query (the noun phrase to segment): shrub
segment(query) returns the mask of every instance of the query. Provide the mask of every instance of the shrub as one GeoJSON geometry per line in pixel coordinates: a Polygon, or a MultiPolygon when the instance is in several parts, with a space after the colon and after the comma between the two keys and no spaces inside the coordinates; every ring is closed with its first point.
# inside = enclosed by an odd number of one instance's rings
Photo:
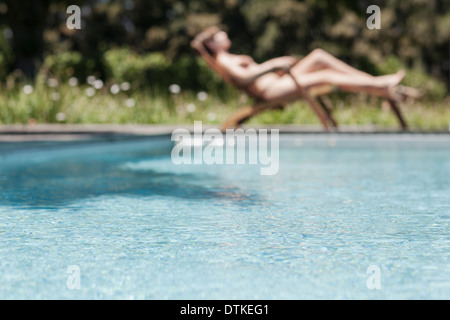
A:
{"type": "Polygon", "coordinates": [[[98,63],[98,58],[91,57],[87,58],[82,55],[81,53],[73,51],[68,51],[60,53],[49,55],[45,58],[43,65],[43,69],[54,77],[64,81],[73,76],[77,77],[79,79],[86,79],[90,75],[95,74],[99,72],[98,63]]]}
{"type": "Polygon", "coordinates": [[[425,98],[432,100],[440,101],[444,99],[447,93],[447,89],[445,83],[434,78],[425,72],[419,66],[413,69],[409,69],[404,66],[397,57],[393,56],[389,56],[383,63],[378,66],[378,72],[381,74],[390,74],[395,73],[401,69],[403,69],[407,72],[403,82],[404,85],[413,87],[423,92],[425,98]]]}
{"type": "Polygon", "coordinates": [[[140,55],[128,48],[119,48],[107,51],[104,55],[104,61],[107,80],[118,82],[129,82],[133,84],[133,87],[151,87],[161,91],[166,91],[171,84],[177,84],[184,90],[200,91],[199,90],[217,93],[227,92],[227,86],[219,76],[212,72],[202,59],[193,55],[184,55],[171,62],[162,52],[154,52],[140,55]]]}
{"type": "Polygon", "coordinates": [[[106,52],[103,57],[104,59],[106,76],[108,80],[119,82],[128,82],[132,83],[136,86],[143,86],[147,84],[151,85],[158,82],[160,77],[164,77],[164,71],[169,67],[169,62],[162,53],[151,53],[140,55],[127,48],[121,48],[117,49],[113,49],[106,52]]]}

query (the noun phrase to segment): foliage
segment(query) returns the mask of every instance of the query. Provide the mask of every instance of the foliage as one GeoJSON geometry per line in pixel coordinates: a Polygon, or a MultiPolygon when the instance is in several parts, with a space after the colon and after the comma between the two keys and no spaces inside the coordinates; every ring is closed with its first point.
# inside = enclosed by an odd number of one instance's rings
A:
{"type": "Polygon", "coordinates": [[[127,81],[139,86],[144,85],[148,80],[150,84],[156,79],[164,77],[164,71],[168,66],[169,64],[166,58],[160,53],[150,53],[142,55],[139,55],[127,48],[120,48],[105,52],[104,57],[107,78],[113,81],[120,82],[127,81]]]}
{"type": "Polygon", "coordinates": [[[9,73],[9,66],[11,65],[13,58],[13,54],[10,46],[5,38],[1,33],[0,36],[0,79],[5,79],[9,73]]]}
{"type": "MultiPolygon", "coordinates": [[[[183,90],[170,92],[168,87],[164,90],[138,90],[134,87],[114,82],[98,86],[94,83],[71,83],[70,78],[67,82],[58,80],[45,74],[40,74],[34,83],[19,83],[9,88],[0,83],[0,124],[67,123],[77,124],[100,123],[171,124],[192,124],[194,120],[200,120],[205,123],[218,124],[225,120],[228,115],[247,102],[238,92],[230,90],[228,95],[219,96],[202,91],[183,90]]],[[[381,106],[381,100],[367,97],[363,95],[350,95],[347,100],[332,96],[334,114],[340,125],[375,125],[381,128],[397,128],[398,122],[390,110],[381,106]]],[[[447,101],[439,102],[421,101],[402,103],[402,109],[406,118],[412,129],[446,130],[449,124],[450,112],[447,101]]],[[[251,120],[249,124],[311,124],[320,125],[315,115],[304,101],[299,100],[282,111],[265,112],[251,120]]]]}
{"type": "MultiPolygon", "coordinates": [[[[51,55],[69,51],[80,52],[84,58],[82,63],[92,61],[100,73],[106,74],[104,62],[100,57],[105,57],[105,52],[117,48],[125,48],[144,55],[150,52],[161,52],[169,62],[174,63],[193,53],[188,44],[192,37],[206,26],[218,25],[227,30],[233,42],[233,51],[248,54],[260,61],[282,55],[305,55],[315,48],[320,47],[351,64],[369,72],[374,72],[387,56],[396,56],[407,69],[419,69],[441,81],[449,82],[450,64],[449,42],[450,36],[450,2],[446,0],[412,0],[407,2],[398,0],[326,0],[322,1],[310,0],[169,0],[157,1],[135,0],[79,0],[75,1],[53,0],[33,1],[33,8],[43,13],[40,17],[33,10],[21,10],[13,0],[3,0],[0,4],[0,29],[13,31],[14,35],[10,41],[15,53],[15,57],[22,56],[24,51],[29,55],[34,52],[36,59],[40,54],[51,55]],[[68,16],[65,11],[69,4],[78,4],[82,9],[82,30],[68,30],[65,23],[68,16]],[[370,30],[366,27],[367,7],[374,4],[381,8],[382,26],[381,30],[370,30]],[[25,31],[26,40],[16,44],[15,39],[25,31]],[[14,22],[30,21],[29,29],[21,30],[25,27],[14,22]],[[30,48],[30,43],[39,42],[41,38],[43,42],[43,51],[39,45],[30,48]],[[36,31],[38,25],[43,27],[42,38],[36,31]]],[[[5,52],[5,42],[0,40],[0,52],[5,52]]],[[[129,59],[131,64],[140,60],[131,54],[129,59]]],[[[11,64],[13,59],[3,59],[5,64],[11,64]]],[[[130,66],[130,70],[137,66],[130,66]]]]}
{"type": "MultiPolygon", "coordinates": [[[[409,117],[417,127],[446,128],[448,121],[448,112],[445,107],[450,86],[450,2],[446,0],[360,0],[356,1],[344,0],[163,0],[159,1],[137,0],[38,0],[30,2],[26,11],[17,0],[0,0],[0,123],[57,122],[85,123],[90,122],[124,122],[151,123],[159,121],[189,121],[193,116],[216,121],[221,120],[236,107],[240,96],[197,57],[189,46],[190,40],[205,27],[216,24],[227,31],[233,43],[231,50],[236,53],[249,54],[259,62],[281,55],[303,56],[320,47],[357,68],[375,75],[393,73],[403,68],[408,72],[403,83],[418,88],[426,95],[419,104],[408,109],[409,117]],[[66,26],[66,9],[69,4],[79,5],[82,10],[82,30],[69,30],[66,26]],[[380,30],[370,30],[366,27],[367,7],[374,4],[381,8],[382,25],[380,30]],[[99,90],[86,80],[93,77],[105,85],[99,90]],[[170,94],[168,87],[178,85],[182,93],[178,95],[170,94]],[[200,102],[195,95],[199,92],[207,92],[209,99],[200,102]],[[129,82],[131,90],[117,92],[117,86],[129,82]],[[55,79],[59,84],[57,88],[48,85],[48,79],[55,79]],[[33,87],[33,93],[27,93],[23,90],[27,84],[33,87]],[[77,86],[68,85],[77,78],[77,86]]],[[[372,102],[341,94],[337,110],[338,119],[344,122],[367,123],[371,121],[388,126],[395,124],[395,119],[375,108],[372,102]]],[[[314,117],[300,101],[295,107],[284,113],[263,114],[253,120],[261,123],[268,121],[286,123],[315,122],[314,117]]]]}
{"type": "Polygon", "coordinates": [[[43,65],[43,69],[58,79],[65,81],[71,77],[75,76],[81,79],[86,79],[90,75],[95,73],[96,68],[95,59],[84,58],[81,53],[73,51],[68,51],[60,53],[49,55],[45,58],[43,65]]]}
{"type": "Polygon", "coordinates": [[[382,63],[377,66],[377,73],[382,74],[387,74],[394,73],[401,69],[406,69],[407,73],[404,80],[403,79],[403,84],[410,86],[414,88],[419,88],[423,95],[423,99],[435,101],[442,101],[445,97],[447,92],[445,84],[441,81],[439,81],[431,76],[425,72],[423,68],[417,67],[413,69],[408,69],[397,57],[393,56],[389,56],[382,63]]]}

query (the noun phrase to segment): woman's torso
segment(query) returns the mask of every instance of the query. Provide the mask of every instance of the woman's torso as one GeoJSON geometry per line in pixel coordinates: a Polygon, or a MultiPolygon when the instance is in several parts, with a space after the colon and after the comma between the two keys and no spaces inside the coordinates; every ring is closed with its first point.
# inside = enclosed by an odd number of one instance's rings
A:
{"type": "MultiPolygon", "coordinates": [[[[278,80],[282,77],[284,77],[274,72],[269,72],[259,77],[253,82],[250,85],[241,83],[235,79],[231,79],[237,86],[243,88],[250,94],[256,98],[263,98],[266,91],[278,80]]],[[[255,67],[258,65],[250,56],[243,55],[239,55],[227,54],[227,57],[230,62],[240,67],[245,71],[251,72],[250,68],[255,67]]],[[[222,68],[226,70],[226,66],[221,66],[222,68]]]]}

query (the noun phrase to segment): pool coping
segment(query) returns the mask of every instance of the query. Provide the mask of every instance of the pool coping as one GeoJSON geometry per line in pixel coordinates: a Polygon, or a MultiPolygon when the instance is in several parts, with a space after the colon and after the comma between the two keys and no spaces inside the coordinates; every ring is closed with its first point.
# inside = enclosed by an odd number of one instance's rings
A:
{"type": "MultiPolygon", "coordinates": [[[[0,143],[26,142],[41,141],[55,141],[62,142],[96,140],[118,140],[136,137],[166,136],[170,136],[175,129],[183,128],[193,132],[194,125],[148,125],[126,124],[84,124],[80,125],[66,124],[36,124],[34,125],[0,125],[0,143]]],[[[381,129],[377,126],[371,125],[340,126],[339,130],[331,131],[323,130],[322,126],[312,125],[249,125],[241,127],[245,130],[249,128],[260,129],[278,129],[281,134],[297,134],[342,135],[355,134],[410,135],[439,135],[450,136],[450,131],[440,131],[410,130],[404,131],[393,129],[381,129]]],[[[212,128],[219,128],[218,126],[210,125],[203,125],[203,131],[212,128]]]]}
{"type": "MultiPolygon", "coordinates": [[[[26,148],[31,145],[35,148],[66,145],[120,141],[155,138],[169,138],[175,129],[181,128],[194,132],[194,125],[177,124],[173,125],[105,124],[34,124],[32,125],[0,125],[0,152],[10,150],[26,148]]],[[[304,138],[312,140],[335,138],[340,139],[348,139],[374,137],[378,139],[423,140],[441,140],[450,141],[450,131],[409,131],[381,129],[373,125],[343,126],[334,131],[327,131],[318,125],[244,125],[241,129],[253,128],[257,130],[262,129],[278,129],[281,137],[289,140],[291,137],[300,135],[304,138]]],[[[216,125],[202,125],[202,131],[212,128],[220,129],[216,125]]]]}
{"type": "MultiPolygon", "coordinates": [[[[169,141],[174,130],[182,128],[194,132],[194,125],[148,125],[126,124],[84,124],[80,125],[64,124],[36,124],[34,125],[0,125],[0,155],[30,150],[40,150],[83,145],[88,145],[145,139],[165,139],[169,141]]],[[[279,129],[281,141],[292,142],[296,144],[308,144],[319,145],[325,143],[333,146],[337,142],[379,142],[392,141],[426,143],[437,142],[446,146],[450,144],[450,131],[406,131],[381,129],[371,125],[355,126],[342,126],[336,131],[325,131],[321,126],[311,125],[244,125],[242,129],[252,128],[257,129],[279,129]]],[[[210,128],[220,128],[213,125],[202,125],[203,132],[210,128]]]]}

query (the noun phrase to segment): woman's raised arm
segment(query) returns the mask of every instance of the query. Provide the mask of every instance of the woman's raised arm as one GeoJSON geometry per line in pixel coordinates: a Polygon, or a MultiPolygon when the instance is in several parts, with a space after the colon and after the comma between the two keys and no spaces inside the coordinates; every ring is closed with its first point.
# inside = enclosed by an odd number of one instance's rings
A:
{"type": "Polygon", "coordinates": [[[281,57],[269,60],[261,64],[255,64],[245,65],[240,62],[238,56],[234,56],[227,54],[221,54],[217,56],[217,61],[221,68],[235,81],[244,85],[248,85],[254,82],[258,78],[268,73],[282,70],[286,72],[296,63],[296,59],[289,57],[281,57]]]}

